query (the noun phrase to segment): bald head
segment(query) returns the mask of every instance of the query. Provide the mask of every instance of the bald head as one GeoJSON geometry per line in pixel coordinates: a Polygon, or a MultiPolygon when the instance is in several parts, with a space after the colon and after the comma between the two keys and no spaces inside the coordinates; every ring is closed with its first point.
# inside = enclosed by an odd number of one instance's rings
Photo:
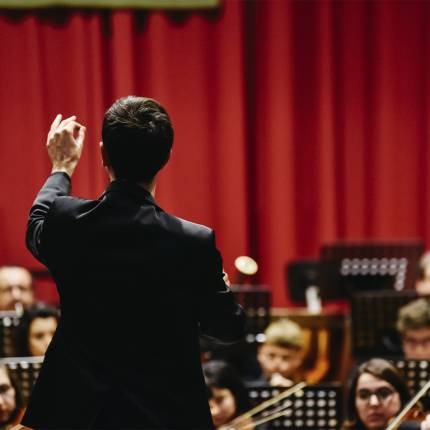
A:
{"type": "Polygon", "coordinates": [[[9,310],[15,310],[17,304],[21,304],[24,308],[33,303],[33,298],[32,277],[29,271],[23,267],[13,266],[4,266],[0,268],[0,311],[9,310]]]}

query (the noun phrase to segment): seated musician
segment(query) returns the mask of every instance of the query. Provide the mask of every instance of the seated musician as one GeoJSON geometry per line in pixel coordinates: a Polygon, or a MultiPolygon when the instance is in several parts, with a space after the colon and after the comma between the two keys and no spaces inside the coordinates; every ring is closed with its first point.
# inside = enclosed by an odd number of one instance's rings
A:
{"type": "Polygon", "coordinates": [[[304,350],[304,340],[302,331],[299,325],[288,319],[281,319],[270,324],[265,332],[265,341],[259,348],[257,358],[262,372],[261,377],[257,380],[251,381],[251,385],[266,385],[287,387],[303,380],[302,369],[304,350]]]}
{"type": "MultiPolygon", "coordinates": [[[[406,384],[400,373],[391,363],[386,360],[378,358],[374,358],[363,363],[355,370],[350,381],[346,404],[346,421],[344,425],[344,430],[382,430],[386,428],[390,422],[401,410],[407,403],[411,397],[406,384]]],[[[403,422],[398,428],[401,430],[430,430],[430,419],[427,418],[420,421],[413,422],[411,420],[403,422]]]]}
{"type": "Polygon", "coordinates": [[[415,284],[415,288],[417,292],[421,295],[430,295],[430,251],[422,255],[419,261],[418,268],[418,276],[415,284]]]}
{"type": "Polygon", "coordinates": [[[57,328],[59,317],[58,310],[42,303],[36,303],[27,308],[23,314],[16,340],[16,355],[21,357],[32,356],[44,356],[47,349],[57,328]]]}
{"type": "Polygon", "coordinates": [[[26,268],[18,266],[0,266],[0,311],[6,311],[15,310],[20,311],[34,302],[33,287],[33,281],[32,276],[26,268]]]}
{"type": "Polygon", "coordinates": [[[238,373],[229,365],[222,361],[210,361],[203,364],[203,371],[208,391],[208,396],[210,409],[214,425],[217,428],[226,424],[238,416],[250,409],[250,404],[248,396],[248,392],[243,383],[238,373]]]}
{"type": "Polygon", "coordinates": [[[402,339],[402,347],[406,359],[426,360],[430,360],[430,302],[424,298],[420,298],[400,308],[397,321],[397,327],[402,339]]]}
{"type": "Polygon", "coordinates": [[[10,428],[19,422],[23,412],[21,398],[18,388],[14,381],[10,376],[7,369],[4,365],[0,365],[0,429],[5,430],[10,428]]]}

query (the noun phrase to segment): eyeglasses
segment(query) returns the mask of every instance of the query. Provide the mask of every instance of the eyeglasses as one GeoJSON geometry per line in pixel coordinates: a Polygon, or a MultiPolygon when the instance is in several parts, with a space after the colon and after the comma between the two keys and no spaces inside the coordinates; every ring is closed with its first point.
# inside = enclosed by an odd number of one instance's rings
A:
{"type": "Polygon", "coordinates": [[[382,387],[374,391],[371,391],[367,389],[361,389],[357,391],[357,396],[360,400],[364,401],[369,402],[371,397],[374,395],[377,397],[378,401],[382,403],[390,401],[391,396],[396,392],[390,388],[386,387],[382,387]]]}
{"type": "Polygon", "coordinates": [[[20,293],[26,293],[31,291],[31,287],[30,286],[20,285],[16,285],[12,286],[8,285],[9,286],[1,287],[0,289],[0,293],[3,294],[10,294],[16,289],[17,291],[18,289],[20,293]]]}

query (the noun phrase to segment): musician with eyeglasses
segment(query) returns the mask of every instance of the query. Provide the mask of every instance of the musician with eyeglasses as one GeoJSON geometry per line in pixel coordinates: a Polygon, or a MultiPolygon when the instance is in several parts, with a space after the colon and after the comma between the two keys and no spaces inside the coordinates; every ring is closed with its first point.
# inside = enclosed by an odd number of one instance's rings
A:
{"type": "Polygon", "coordinates": [[[25,268],[20,266],[8,266],[0,266],[0,311],[20,311],[34,303],[33,284],[32,274],[25,268]]]}
{"type": "MultiPolygon", "coordinates": [[[[409,401],[411,398],[408,388],[403,378],[399,372],[391,363],[386,360],[378,358],[374,358],[363,363],[355,370],[350,381],[347,399],[346,410],[346,420],[344,424],[344,430],[382,430],[386,428],[392,420],[409,401]]],[[[426,417],[417,421],[404,421],[398,428],[401,430],[430,430],[430,418],[426,417]]]]}

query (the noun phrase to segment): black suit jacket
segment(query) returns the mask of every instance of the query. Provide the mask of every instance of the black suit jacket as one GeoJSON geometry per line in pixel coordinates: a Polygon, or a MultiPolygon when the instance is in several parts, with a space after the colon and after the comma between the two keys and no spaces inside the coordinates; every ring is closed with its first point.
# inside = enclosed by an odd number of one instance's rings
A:
{"type": "Polygon", "coordinates": [[[159,207],[148,192],[138,185],[125,181],[113,181],[99,200],[86,200],[70,197],[70,179],[65,173],[54,173],[48,179],[39,193],[30,211],[26,238],[28,249],[48,267],[57,285],[61,306],[61,321],[46,355],[44,364],[22,423],[33,428],[77,429],[84,428],[211,428],[212,424],[200,362],[199,335],[204,334],[225,343],[240,340],[244,334],[245,315],[223,280],[222,261],[215,244],[213,231],[206,227],[188,222],[168,214],[159,207]]]}

